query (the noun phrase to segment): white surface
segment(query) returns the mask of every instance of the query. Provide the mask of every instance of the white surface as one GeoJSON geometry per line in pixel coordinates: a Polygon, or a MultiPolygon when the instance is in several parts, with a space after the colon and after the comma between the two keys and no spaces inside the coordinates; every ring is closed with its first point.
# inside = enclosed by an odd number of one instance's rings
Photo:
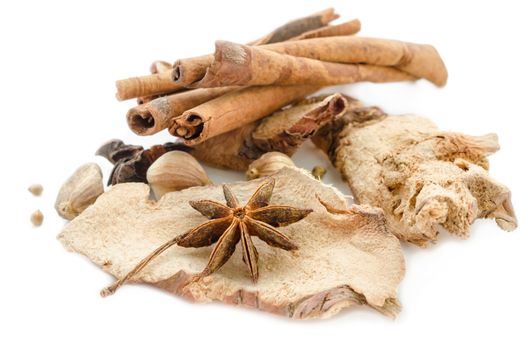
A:
{"type": "MultiPolygon", "coordinates": [[[[400,348],[526,348],[528,238],[524,224],[526,213],[526,84],[528,76],[526,42],[527,24],[525,10],[512,1],[461,3],[392,1],[388,2],[358,1],[300,1],[223,3],[194,1],[105,2],[99,6],[90,2],[22,1],[2,2],[0,6],[0,83],[2,134],[0,261],[0,348],[106,349],[219,347],[244,348],[400,348]],[[119,103],[114,99],[114,80],[148,73],[149,64],[156,59],[173,59],[211,52],[215,38],[246,42],[289,20],[333,5],[345,20],[357,17],[363,21],[362,35],[434,44],[444,58],[450,73],[448,85],[441,90],[424,81],[415,84],[359,85],[339,89],[372,104],[378,105],[392,113],[412,112],[429,116],[443,129],[478,134],[497,132],[503,149],[491,158],[491,175],[511,187],[520,227],[513,233],[504,233],[491,221],[476,221],[469,240],[463,241],[443,235],[437,245],[427,250],[406,246],[407,273],[399,292],[404,311],[394,321],[368,309],[353,309],[329,320],[304,322],[293,321],[260,312],[218,304],[195,305],[161,291],[142,286],[126,286],[113,297],[101,300],[98,291],[113,280],[82,256],[66,252],[55,238],[64,223],[54,213],[53,204],[58,186],[80,164],[94,159],[93,153],[101,143],[112,137],[149,145],[170,140],[167,133],[147,138],[136,137],[126,127],[124,115],[133,102],[119,103]],[[29,223],[29,214],[39,207],[45,215],[44,226],[35,230],[29,223]],[[44,184],[43,198],[32,197],[25,188],[35,181],[44,184]]],[[[303,167],[329,163],[307,143],[293,159],[303,167]]],[[[212,169],[210,173],[215,181],[242,179],[242,175],[212,169]]],[[[324,181],[339,183],[339,176],[333,171],[324,181]]],[[[97,160],[108,171],[111,167],[103,160],[97,160]]]]}

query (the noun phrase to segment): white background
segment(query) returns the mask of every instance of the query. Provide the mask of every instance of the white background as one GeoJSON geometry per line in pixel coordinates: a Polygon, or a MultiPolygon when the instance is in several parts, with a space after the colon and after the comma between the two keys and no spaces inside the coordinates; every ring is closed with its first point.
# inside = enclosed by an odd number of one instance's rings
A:
{"type": "MultiPolygon", "coordinates": [[[[207,2],[174,1],[112,2],[97,5],[93,2],[21,1],[2,2],[0,6],[1,186],[0,265],[0,349],[42,348],[65,349],[188,348],[197,346],[211,348],[367,348],[371,347],[440,348],[526,348],[528,238],[524,224],[526,217],[526,138],[528,59],[526,46],[528,27],[522,1],[464,2],[354,1],[207,2]],[[338,89],[393,113],[413,112],[431,117],[441,128],[473,134],[498,133],[502,150],[491,158],[491,176],[510,186],[520,226],[514,233],[504,233],[491,221],[478,221],[472,227],[470,240],[464,241],[443,235],[439,243],[428,250],[404,246],[408,270],[398,293],[404,309],[395,321],[367,309],[351,309],[329,320],[301,322],[218,303],[196,305],[147,286],[126,286],[111,298],[102,299],[97,292],[113,279],[80,255],[67,253],[55,238],[64,223],[54,212],[53,203],[60,184],[78,165],[94,160],[93,153],[102,142],[115,137],[147,146],[171,140],[167,132],[146,139],[133,135],[127,128],[124,115],[133,102],[118,103],[114,98],[114,80],[148,73],[149,64],[156,59],[170,60],[211,52],[216,38],[246,43],[285,22],[334,5],[344,21],[357,17],[363,22],[362,35],[434,44],[445,60],[450,76],[447,86],[441,90],[424,81],[413,84],[357,85],[338,89]],[[29,214],[39,207],[45,214],[44,226],[34,229],[29,222],[29,214]],[[44,196],[35,199],[25,190],[34,181],[45,185],[44,196]]],[[[309,169],[315,164],[331,165],[308,142],[293,160],[309,169]]],[[[241,174],[209,169],[214,182],[243,179],[241,174]]],[[[334,171],[324,179],[349,193],[334,171]]],[[[110,165],[99,159],[106,172],[110,165]]]]}

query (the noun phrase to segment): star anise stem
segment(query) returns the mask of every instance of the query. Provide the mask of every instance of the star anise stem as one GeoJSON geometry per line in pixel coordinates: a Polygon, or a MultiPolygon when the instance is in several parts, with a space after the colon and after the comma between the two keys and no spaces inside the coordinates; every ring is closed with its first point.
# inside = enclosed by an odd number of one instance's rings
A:
{"type": "Polygon", "coordinates": [[[119,279],[109,286],[100,291],[101,297],[105,297],[114,294],[116,290],[133,277],[141,271],[155,258],[172,246],[178,243],[180,236],[178,236],[167,242],[162,245],[155,250],[143,259],[127,274],[123,277],[119,279]]]}
{"type": "Polygon", "coordinates": [[[247,267],[252,280],[255,284],[259,276],[258,269],[258,253],[250,236],[256,236],[271,246],[287,250],[297,249],[296,245],[274,227],[286,226],[301,220],[313,211],[309,209],[300,209],[287,206],[269,206],[270,201],[275,182],[271,177],[260,185],[244,207],[240,207],[238,199],[227,185],[222,186],[227,205],[209,200],[192,201],[188,202],[192,207],[210,220],[167,242],[144,258],[134,269],[111,285],[100,292],[102,296],[111,295],[122,285],[138,273],[153,259],[175,244],[185,247],[192,247],[197,248],[207,246],[217,242],[203,271],[190,280],[195,281],[215,272],[223,266],[233,254],[238,243],[241,243],[243,261],[247,267]]]}

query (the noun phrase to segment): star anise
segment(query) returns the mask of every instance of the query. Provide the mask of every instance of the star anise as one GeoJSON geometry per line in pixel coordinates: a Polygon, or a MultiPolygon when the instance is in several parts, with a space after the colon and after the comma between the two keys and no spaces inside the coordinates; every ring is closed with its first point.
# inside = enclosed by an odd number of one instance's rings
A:
{"type": "Polygon", "coordinates": [[[237,244],[241,242],[244,264],[245,262],[254,283],[258,278],[258,253],[252,241],[251,236],[256,236],[271,246],[287,250],[294,250],[298,247],[274,227],[286,226],[301,220],[313,211],[309,209],[300,209],[288,206],[269,205],[275,182],[271,177],[258,187],[245,206],[241,207],[236,197],[227,185],[222,186],[227,205],[209,200],[190,201],[189,203],[192,207],[210,220],[171,240],[161,246],[145,258],[129,273],[101,292],[103,296],[113,294],[116,289],[141,270],[154,258],[173,245],[177,244],[183,247],[204,247],[216,243],[205,269],[195,277],[200,278],[212,274],[225,264],[234,252],[237,244]]]}

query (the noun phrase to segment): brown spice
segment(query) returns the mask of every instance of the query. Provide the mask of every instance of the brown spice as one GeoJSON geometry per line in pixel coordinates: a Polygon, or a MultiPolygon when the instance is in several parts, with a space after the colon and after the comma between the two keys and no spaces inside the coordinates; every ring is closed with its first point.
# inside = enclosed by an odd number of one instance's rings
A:
{"type": "MultiPolygon", "coordinates": [[[[120,100],[124,100],[132,98],[166,94],[183,90],[188,85],[189,79],[193,73],[197,69],[201,71],[203,68],[200,58],[192,60],[193,67],[188,67],[185,71],[185,77],[181,78],[184,72],[184,69],[165,70],[165,65],[159,64],[154,67],[155,74],[119,80],[116,83],[117,92],[116,97],[120,100]],[[173,73],[176,79],[173,80],[173,73]],[[158,70],[162,67],[162,71],[158,70]]],[[[264,37],[253,42],[256,45],[281,41],[300,35],[305,32],[324,26],[339,16],[335,14],[333,9],[327,9],[312,15],[292,21],[278,28],[264,37]]]]}
{"type": "Polygon", "coordinates": [[[264,85],[309,85],[320,86],[337,85],[364,81],[380,83],[384,82],[407,81],[415,80],[419,77],[389,66],[365,64],[361,63],[355,64],[328,62],[310,58],[293,56],[275,52],[262,48],[237,44],[225,41],[217,41],[215,54],[213,62],[202,79],[193,84],[194,87],[249,86],[264,85]]]}
{"type": "Polygon", "coordinates": [[[180,117],[173,119],[173,123],[169,130],[172,135],[182,137],[186,145],[193,145],[201,143],[208,139],[235,129],[260,119],[274,112],[283,107],[299,100],[319,89],[315,86],[256,86],[234,91],[221,96],[186,111],[180,117]]]}
{"type": "Polygon", "coordinates": [[[97,150],[96,154],[104,157],[110,161],[114,166],[108,181],[108,185],[113,185],[126,182],[147,182],[147,171],[151,164],[164,154],[171,151],[178,150],[185,151],[189,149],[184,145],[179,143],[173,143],[169,142],[161,145],[155,145],[150,148],[145,150],[142,146],[124,144],[121,140],[113,139],[104,144],[97,150]]]}
{"type": "Polygon", "coordinates": [[[252,162],[268,152],[278,151],[289,156],[295,153],[298,147],[318,130],[328,123],[339,119],[347,110],[349,103],[354,104],[353,99],[339,94],[334,94],[329,96],[324,95],[307,98],[289,107],[274,113],[256,122],[243,126],[224,134],[211,138],[200,144],[194,145],[190,152],[198,159],[217,167],[245,171],[252,162]]]}
{"type": "Polygon", "coordinates": [[[188,202],[192,207],[210,220],[200,225],[181,236],[176,237],[161,246],[145,258],[127,275],[101,291],[102,296],[111,295],[123,284],[143,269],[150,261],[175,244],[185,247],[203,247],[216,243],[206,266],[202,272],[195,277],[199,278],[212,274],[225,264],[234,252],[237,244],[241,242],[243,253],[243,259],[254,283],[258,278],[258,254],[250,236],[256,236],[271,246],[287,250],[297,249],[296,245],[274,227],[286,226],[301,220],[311,213],[312,209],[302,209],[286,206],[270,206],[269,204],[275,183],[275,179],[271,178],[258,187],[245,206],[241,207],[236,197],[226,185],[222,186],[227,206],[221,203],[209,200],[201,200],[188,202]]]}

